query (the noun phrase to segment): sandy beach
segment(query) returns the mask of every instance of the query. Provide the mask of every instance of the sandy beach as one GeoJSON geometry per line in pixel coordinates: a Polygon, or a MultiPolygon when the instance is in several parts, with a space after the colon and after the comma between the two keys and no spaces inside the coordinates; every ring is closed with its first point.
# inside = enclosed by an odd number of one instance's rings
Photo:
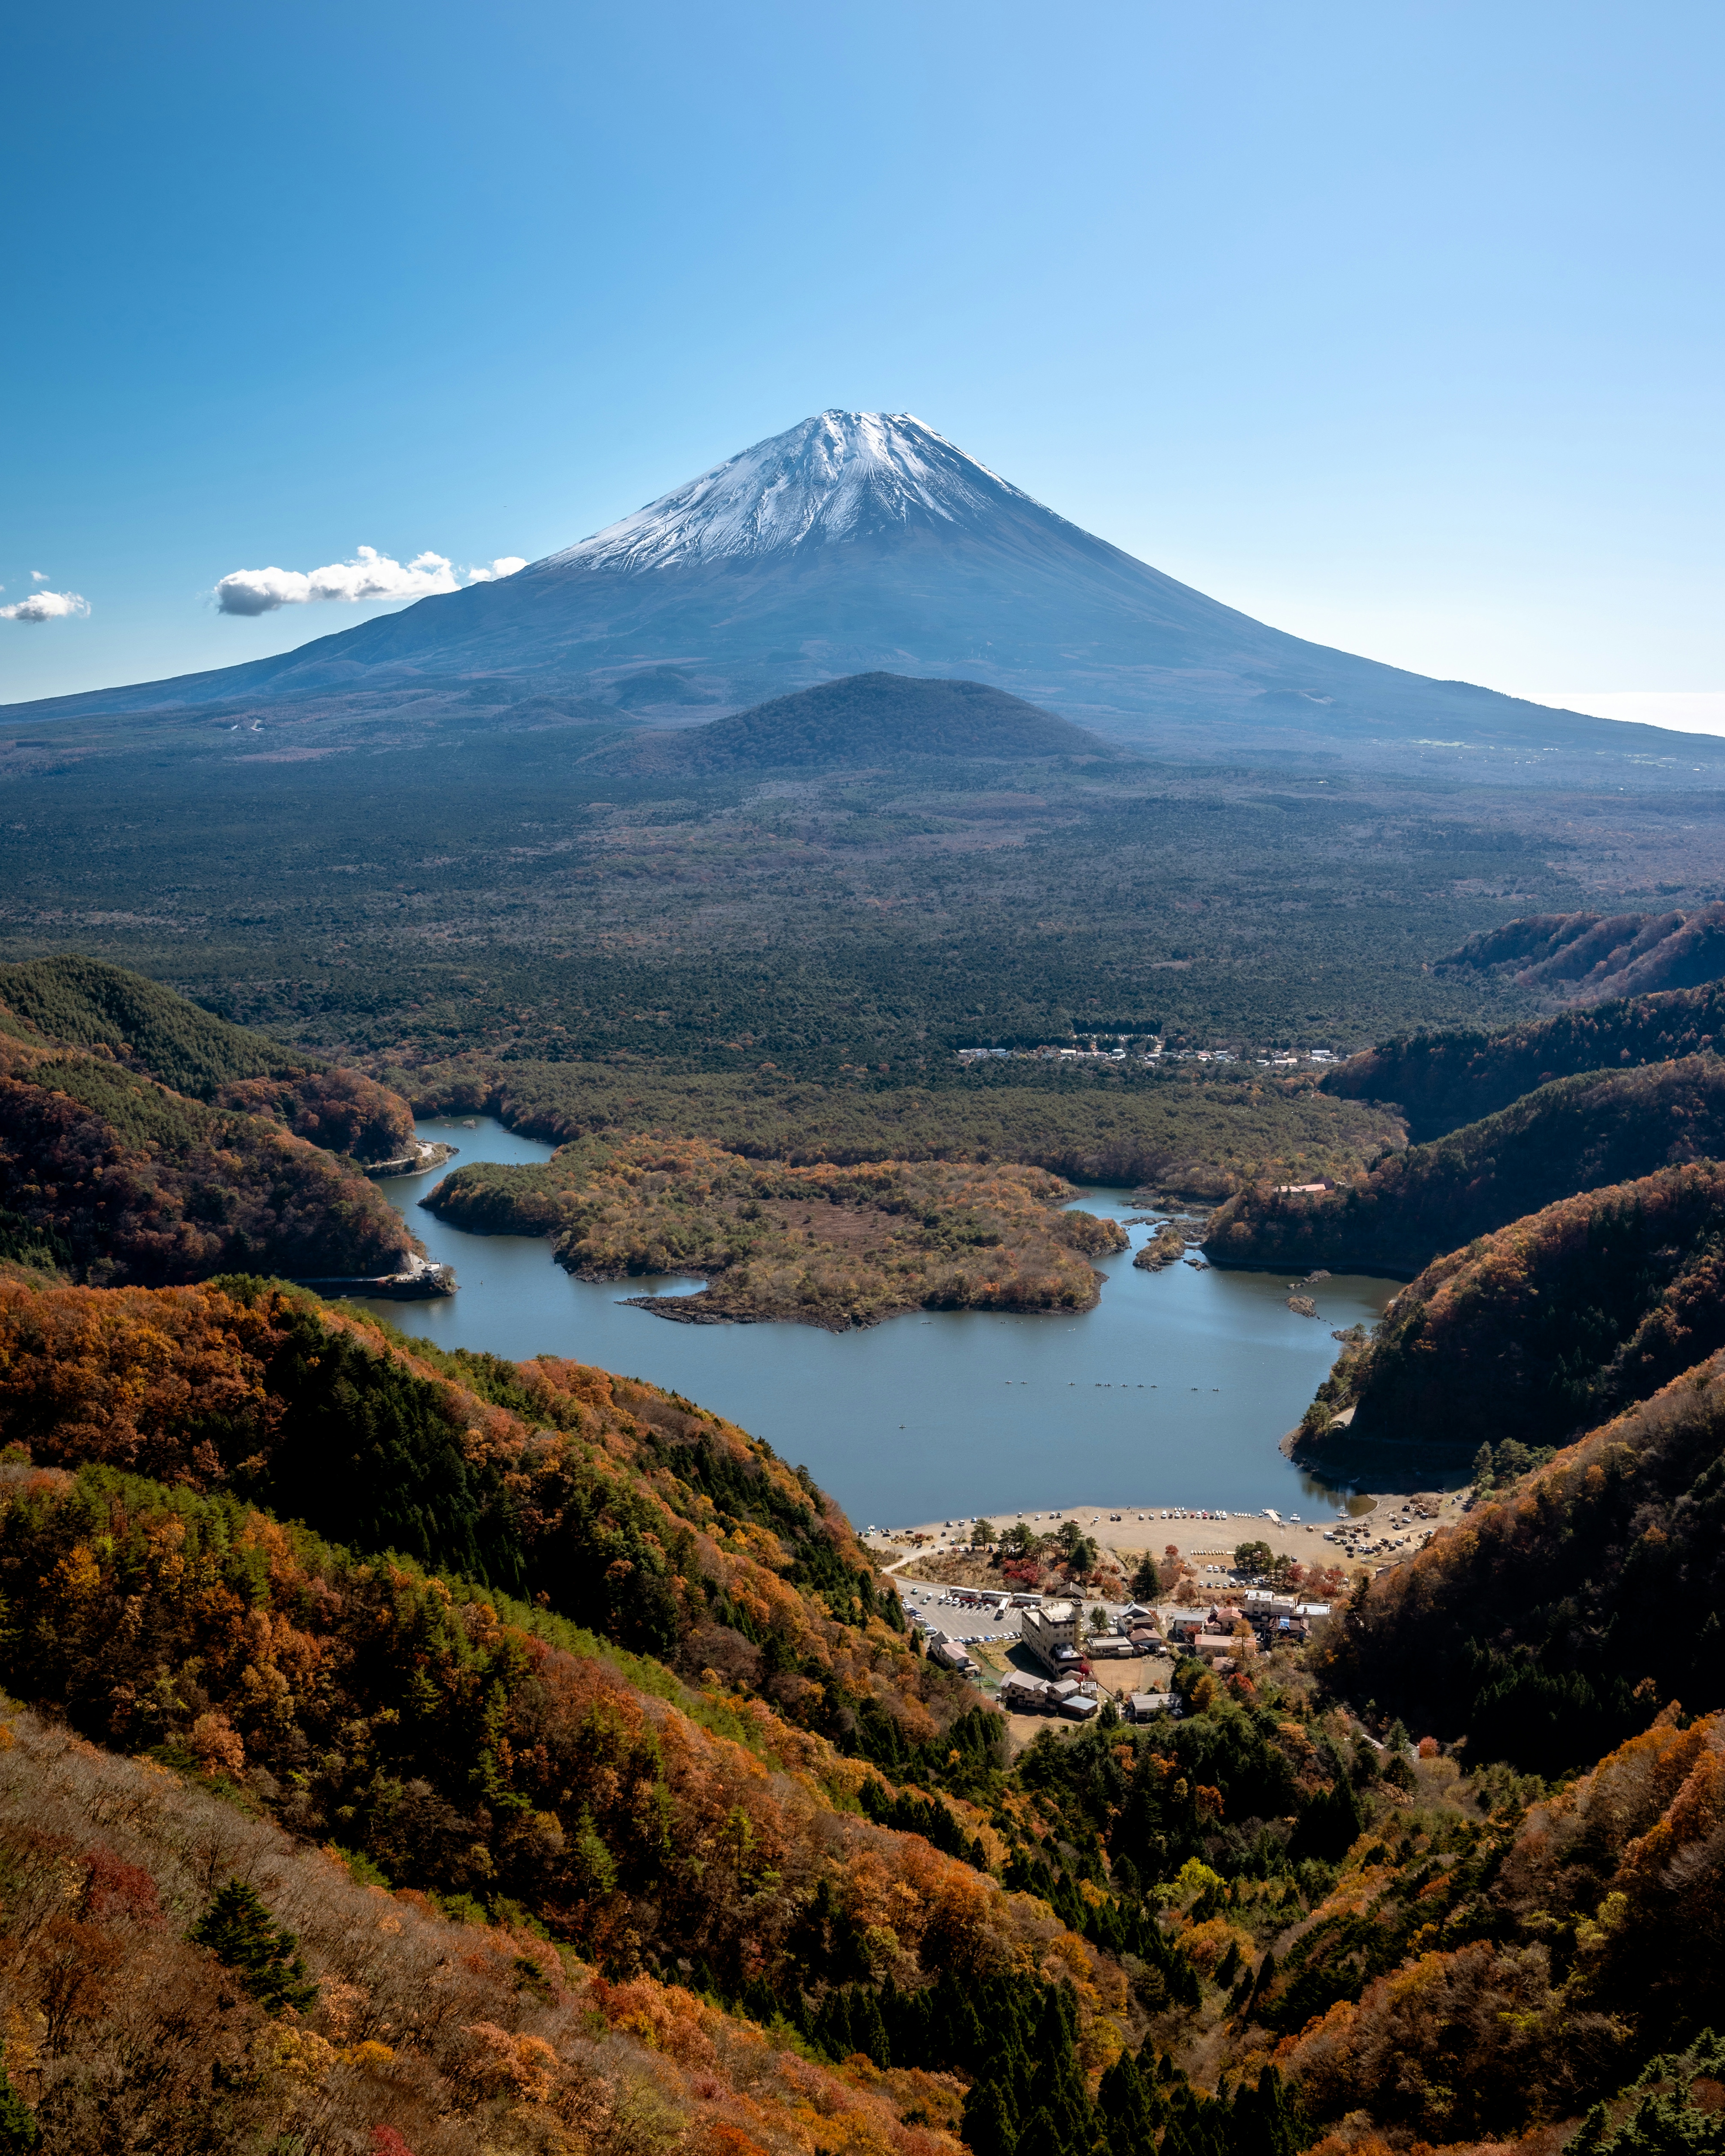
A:
{"type": "Polygon", "coordinates": [[[862,1538],[894,1572],[915,1571],[915,1559],[951,1556],[968,1548],[976,1518],[1004,1530],[1021,1521],[1039,1534],[1050,1534],[1069,1518],[1128,1575],[1147,1552],[1161,1557],[1171,1545],[1191,1567],[1200,1586],[1230,1584],[1232,1554],[1241,1542],[1257,1541],[1309,1568],[1340,1565],[1348,1571],[1372,1570],[1414,1553],[1437,1529],[1459,1517],[1469,1492],[1434,1491],[1416,1495],[1381,1493],[1355,1499],[1358,1512],[1307,1517],[1149,1506],[1073,1505],[1035,1512],[993,1512],[869,1533],[862,1538]]]}

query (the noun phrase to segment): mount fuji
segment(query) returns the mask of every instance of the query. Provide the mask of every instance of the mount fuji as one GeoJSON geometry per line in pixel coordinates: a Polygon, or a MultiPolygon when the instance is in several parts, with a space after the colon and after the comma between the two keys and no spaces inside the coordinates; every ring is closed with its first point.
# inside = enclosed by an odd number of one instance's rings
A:
{"type": "Polygon", "coordinates": [[[500,580],[434,597],[276,657],[199,675],[23,706],[33,717],[201,710],[315,716],[459,710],[465,723],[522,714],[690,722],[843,676],[875,670],[978,680],[1122,740],[1216,754],[1252,747],[1466,741],[1471,746],[1624,749],[1666,737],[1402,670],[1285,634],[1180,583],[1049,510],[913,416],[830,410],[758,444],[590,537],[500,580]]]}

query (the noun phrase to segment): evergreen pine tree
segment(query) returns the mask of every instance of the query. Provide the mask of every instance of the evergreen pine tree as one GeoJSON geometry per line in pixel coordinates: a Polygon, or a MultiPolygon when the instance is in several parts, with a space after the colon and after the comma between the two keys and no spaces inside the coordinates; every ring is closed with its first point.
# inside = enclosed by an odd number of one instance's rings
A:
{"type": "Polygon", "coordinates": [[[1300,2143],[1279,2072],[1273,2066],[1265,2065],[1254,2087],[1243,2081],[1235,2095],[1230,2121],[1230,2145],[1235,2156],[1293,2156],[1300,2143]]]}
{"type": "Polygon", "coordinates": [[[316,1999],[318,1987],[307,1976],[295,1935],[273,1922],[265,1907],[253,1888],[235,1876],[217,1892],[208,1911],[190,1935],[193,1942],[208,1948],[223,1965],[237,1972],[241,1985],[273,2015],[290,2008],[303,2012],[316,1999]]]}
{"type": "Polygon", "coordinates": [[[26,2156],[40,2147],[41,2132],[33,2114],[11,2086],[3,2064],[3,2046],[0,2046],[0,2156],[26,2156]]]}
{"type": "Polygon", "coordinates": [[[1103,2073],[1098,2092],[1097,2109],[1106,2123],[1109,2156],[1137,2156],[1153,2148],[1156,2120],[1141,2075],[1131,2053],[1124,2053],[1103,2073]]]}
{"type": "Polygon", "coordinates": [[[854,2047],[865,2054],[878,2067],[886,2070],[891,2063],[890,2038],[878,2002],[872,1990],[864,1989],[855,1994],[852,2002],[850,2020],[854,2047]]]}
{"type": "Polygon", "coordinates": [[[1007,2097],[999,2083],[991,2080],[976,2083],[968,2093],[964,2104],[961,2130],[963,2140],[975,2156],[1013,2156],[1019,2140],[1015,2118],[1007,2097]]]}
{"type": "Polygon", "coordinates": [[[835,1987],[829,1989],[814,2024],[813,2041],[836,2061],[846,2058],[859,2047],[854,2038],[849,2001],[844,1989],[835,1987]]]}
{"type": "Polygon", "coordinates": [[[1034,2112],[1020,2133],[1019,2139],[1028,2153],[1034,2151],[1034,2156],[1061,2156],[1064,2144],[1060,2127],[1050,2110],[1044,2105],[1034,2112]]]}

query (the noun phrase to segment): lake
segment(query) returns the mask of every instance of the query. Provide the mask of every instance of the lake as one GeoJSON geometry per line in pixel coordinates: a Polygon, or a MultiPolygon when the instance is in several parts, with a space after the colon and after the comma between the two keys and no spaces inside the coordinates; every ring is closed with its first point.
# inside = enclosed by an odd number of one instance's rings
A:
{"type": "MultiPolygon", "coordinates": [[[[449,1226],[418,1205],[447,1169],[380,1183],[433,1256],[457,1268],[456,1296],[427,1303],[370,1305],[398,1327],[446,1348],[485,1349],[514,1360],[544,1353],[577,1358],[676,1391],[726,1416],[813,1474],[861,1527],[1084,1506],[1325,1512],[1344,1509],[1348,1494],[1293,1466],[1277,1450],[1334,1359],[1332,1331],[1376,1318],[1397,1283],[1340,1276],[1314,1289],[1322,1322],[1291,1312],[1283,1277],[1175,1265],[1156,1274],[1134,1270],[1130,1251],[1098,1263],[1106,1281],[1098,1305],[1086,1314],[910,1313],[865,1331],[836,1334],[791,1323],[684,1326],[627,1306],[625,1296],[697,1291],[699,1281],[652,1279],[596,1284],[576,1281],[556,1265],[544,1239],[475,1235],[449,1226]]],[[[421,1121],[418,1134],[459,1147],[458,1162],[542,1162],[554,1149],[485,1119],[421,1121]]],[[[1117,1220],[1136,1211],[1117,1191],[1088,1190],[1076,1203],[1117,1220]]],[[[1135,1250],[1151,1231],[1127,1228],[1135,1250]]]]}

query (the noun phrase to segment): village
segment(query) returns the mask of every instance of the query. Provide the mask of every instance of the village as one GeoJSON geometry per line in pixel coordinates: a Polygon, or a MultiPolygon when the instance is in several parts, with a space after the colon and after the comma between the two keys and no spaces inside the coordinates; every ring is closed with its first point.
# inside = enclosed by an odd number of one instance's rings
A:
{"type": "Polygon", "coordinates": [[[1119,1035],[1111,1047],[1100,1045],[1102,1036],[1091,1036],[1088,1046],[1044,1044],[1026,1047],[971,1046],[955,1050],[958,1062],[968,1065],[996,1059],[1119,1064],[1132,1062],[1153,1068],[1194,1062],[1227,1066],[1245,1060],[1261,1068],[1291,1070],[1305,1064],[1322,1069],[1343,1060],[1343,1055],[1325,1046],[1302,1050],[1276,1047],[1258,1055],[1223,1046],[1169,1049],[1162,1039],[1152,1036],[1147,1046],[1132,1036],[1119,1035]]]}
{"type": "Polygon", "coordinates": [[[1115,1609],[1070,1599],[1020,1594],[989,1600],[980,1590],[960,1589],[934,1598],[911,1588],[907,1604],[911,1624],[929,1657],[978,1683],[1006,1716],[1016,1742],[1028,1741],[1039,1722],[1051,1716],[1077,1724],[1113,1712],[1127,1722],[1145,1722],[1207,1703],[1194,1685],[1175,1678],[1177,1664],[1203,1670],[1195,1682],[1223,1681],[1278,1646],[1302,1645],[1332,1605],[1264,1589],[1245,1589],[1237,1599],[1196,1607],[1130,1603],[1115,1609]],[[997,1629],[983,1633],[949,1631],[932,1613],[941,1607],[984,1614],[997,1629]]]}
{"type": "Polygon", "coordinates": [[[1018,1514],[1003,1528],[981,1516],[867,1534],[886,1577],[896,1587],[925,1654],[977,1684],[1007,1717],[1014,1746],[1023,1746],[1050,1718],[1076,1725],[1111,1714],[1129,1723],[1185,1714],[1201,1686],[1245,1680],[1255,1658],[1305,1642],[1357,1583],[1421,1548],[1443,1522],[1465,1511],[1470,1491],[1356,1498],[1362,1511],[1312,1522],[1270,1509],[1256,1515],[1206,1507],[1081,1508],[1018,1514]]]}

